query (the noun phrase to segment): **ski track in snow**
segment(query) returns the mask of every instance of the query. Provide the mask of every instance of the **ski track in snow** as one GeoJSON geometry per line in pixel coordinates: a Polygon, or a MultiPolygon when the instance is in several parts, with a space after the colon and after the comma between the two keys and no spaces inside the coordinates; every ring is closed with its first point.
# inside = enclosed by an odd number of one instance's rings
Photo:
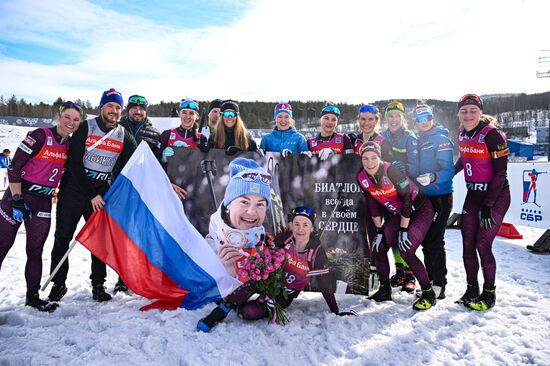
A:
{"type": "MultiPolygon", "coordinates": [[[[351,308],[359,312],[359,317],[339,317],[330,313],[322,295],[315,293],[302,293],[287,311],[291,322],[285,326],[268,325],[265,321],[245,322],[233,313],[209,334],[195,331],[197,321],[209,313],[213,304],[191,312],[186,310],[140,312],[138,308],[151,302],[137,295],[116,294],[111,302],[99,303],[92,301],[90,279],[90,254],[84,247],[77,245],[70,256],[70,268],[67,283],[69,290],[58,309],[53,314],[41,313],[24,305],[26,286],[24,278],[25,254],[25,232],[22,226],[12,249],[5,258],[0,274],[0,365],[127,365],[284,365],[419,365],[550,365],[550,273],[550,255],[536,255],[526,250],[525,245],[534,243],[544,230],[522,227],[523,240],[495,239],[494,250],[497,261],[497,305],[488,312],[472,312],[453,302],[465,291],[465,275],[462,263],[461,236],[459,230],[448,230],[446,236],[448,271],[447,299],[439,301],[433,309],[418,314],[411,309],[415,296],[393,291],[394,301],[379,304],[366,300],[364,296],[336,295],[340,308],[351,308]]],[[[20,127],[0,126],[0,146],[7,146],[13,152],[28,131],[20,127]]],[[[55,218],[43,254],[43,284],[48,277],[55,225],[55,218]]],[[[111,293],[117,278],[116,273],[109,269],[106,286],[111,293]]],[[[45,299],[50,288],[40,295],[45,299]]]]}

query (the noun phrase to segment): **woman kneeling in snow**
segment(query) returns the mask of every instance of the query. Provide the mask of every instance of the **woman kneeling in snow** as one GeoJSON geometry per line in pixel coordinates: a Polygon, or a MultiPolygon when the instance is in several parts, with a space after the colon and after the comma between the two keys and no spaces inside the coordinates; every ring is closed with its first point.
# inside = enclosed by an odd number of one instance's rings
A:
{"type": "MultiPolygon", "coordinates": [[[[315,212],[309,207],[297,207],[291,212],[290,232],[282,233],[275,238],[276,246],[284,249],[286,259],[283,265],[284,275],[283,280],[286,294],[277,296],[274,300],[283,308],[287,308],[309,282],[310,277],[320,276],[321,291],[331,311],[339,316],[352,315],[358,315],[352,310],[339,310],[335,298],[330,277],[326,276],[329,272],[326,254],[314,230],[315,212]]],[[[255,320],[269,317],[271,313],[269,307],[274,304],[261,298],[251,301],[247,300],[256,292],[254,286],[251,282],[246,282],[226,298],[206,317],[199,321],[197,328],[206,332],[218,323],[222,321],[233,308],[238,308],[239,315],[244,319],[255,320]]]]}

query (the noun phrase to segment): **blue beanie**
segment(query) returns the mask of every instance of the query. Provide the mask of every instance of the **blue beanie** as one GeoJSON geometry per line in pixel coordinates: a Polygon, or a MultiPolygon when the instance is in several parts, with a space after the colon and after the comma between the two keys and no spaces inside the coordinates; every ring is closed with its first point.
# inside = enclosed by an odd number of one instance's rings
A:
{"type": "Polygon", "coordinates": [[[113,102],[118,104],[122,107],[124,107],[124,101],[122,96],[120,92],[116,91],[113,87],[108,90],[103,92],[103,94],[101,98],[99,107],[101,108],[106,104],[110,102],[113,102]]]}
{"type": "Polygon", "coordinates": [[[290,104],[288,103],[279,103],[281,104],[277,104],[274,109],[274,118],[276,118],[278,114],[283,112],[289,114],[292,119],[292,108],[290,104]]]}
{"type": "Polygon", "coordinates": [[[226,207],[234,200],[240,196],[248,194],[258,195],[266,199],[268,207],[269,206],[271,197],[270,190],[271,176],[254,160],[243,158],[237,158],[231,162],[229,166],[230,174],[230,181],[226,189],[223,203],[226,207]]]}

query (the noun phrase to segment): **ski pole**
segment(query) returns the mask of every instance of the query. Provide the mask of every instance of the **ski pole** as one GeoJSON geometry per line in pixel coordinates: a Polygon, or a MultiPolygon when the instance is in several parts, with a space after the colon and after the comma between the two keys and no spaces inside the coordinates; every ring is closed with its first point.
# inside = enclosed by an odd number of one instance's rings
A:
{"type": "Polygon", "coordinates": [[[43,286],[42,285],[41,291],[44,291],[47,287],[60,268],[67,258],[70,253],[73,249],[77,242],[76,239],[74,239],[66,252],[47,280],[43,286]]]}
{"type": "Polygon", "coordinates": [[[211,198],[211,202],[213,206],[214,211],[216,211],[218,206],[214,190],[212,179],[212,175],[216,176],[217,173],[215,161],[213,160],[202,160],[200,164],[202,172],[202,173],[206,174],[207,179],[209,187],[211,198]]]}

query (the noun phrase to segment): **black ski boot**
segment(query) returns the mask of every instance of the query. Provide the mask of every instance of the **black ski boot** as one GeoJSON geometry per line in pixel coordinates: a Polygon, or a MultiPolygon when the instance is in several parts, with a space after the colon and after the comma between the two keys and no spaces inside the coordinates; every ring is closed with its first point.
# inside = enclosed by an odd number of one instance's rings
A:
{"type": "Polygon", "coordinates": [[[426,288],[422,288],[422,294],[420,298],[413,304],[413,310],[422,311],[430,309],[430,308],[436,304],[436,295],[431,285],[427,285],[429,286],[426,288]]]}
{"type": "Polygon", "coordinates": [[[404,270],[405,274],[403,282],[401,287],[401,291],[404,291],[408,293],[412,293],[415,291],[416,287],[415,281],[416,281],[415,277],[412,271],[412,269],[408,268],[404,270]]]}
{"type": "Polygon", "coordinates": [[[209,315],[202,319],[197,323],[197,329],[198,329],[204,332],[209,332],[214,326],[223,321],[232,309],[229,304],[224,301],[222,301],[209,315]]]}
{"type": "Polygon", "coordinates": [[[478,280],[473,280],[475,281],[468,281],[467,288],[465,292],[462,296],[461,298],[454,302],[457,303],[463,304],[466,306],[477,298],[480,294],[478,280]]]}
{"type": "Polygon", "coordinates": [[[45,312],[51,312],[55,311],[58,306],[58,304],[43,300],[39,298],[39,296],[38,292],[27,292],[25,305],[28,306],[32,307],[40,311],[45,312]]]}
{"type": "Polygon", "coordinates": [[[390,279],[391,287],[400,287],[404,284],[405,273],[403,264],[397,263],[395,263],[396,271],[396,272],[390,279]]]}
{"type": "Polygon", "coordinates": [[[378,291],[372,295],[368,297],[369,300],[373,300],[377,302],[390,301],[392,300],[392,288],[390,284],[390,281],[380,281],[380,285],[378,291]]]}
{"type": "Polygon", "coordinates": [[[67,288],[65,284],[63,283],[60,284],[54,283],[48,297],[50,301],[55,302],[59,302],[67,292],[67,288]]]}
{"type": "Polygon", "coordinates": [[[441,286],[435,285],[433,285],[434,293],[435,291],[438,300],[441,300],[446,298],[445,289],[445,284],[441,286]]]}
{"type": "Polygon", "coordinates": [[[117,292],[123,292],[127,294],[128,292],[128,288],[127,286],[120,277],[119,277],[117,282],[114,287],[114,291],[115,295],[117,292]]]}
{"type": "Polygon", "coordinates": [[[484,284],[483,291],[480,296],[478,296],[475,300],[471,301],[468,305],[470,309],[478,311],[485,311],[490,309],[494,307],[496,300],[496,292],[495,294],[496,286],[488,287],[487,288],[484,284]]]}
{"type": "Polygon", "coordinates": [[[105,291],[106,288],[101,284],[97,284],[99,285],[93,285],[92,292],[93,296],[93,300],[100,302],[108,301],[112,299],[112,296],[105,291]]]}

